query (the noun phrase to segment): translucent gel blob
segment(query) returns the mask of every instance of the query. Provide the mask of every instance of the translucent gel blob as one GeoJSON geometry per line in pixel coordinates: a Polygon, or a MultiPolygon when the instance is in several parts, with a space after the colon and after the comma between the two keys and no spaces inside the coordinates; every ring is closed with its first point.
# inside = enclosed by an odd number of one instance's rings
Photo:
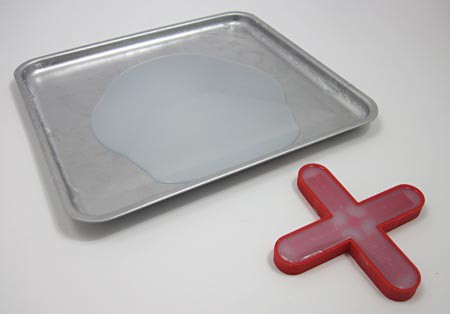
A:
{"type": "Polygon", "coordinates": [[[174,55],[154,59],[137,65],[123,72],[112,81],[101,98],[92,111],[91,126],[96,137],[106,147],[125,156],[139,167],[149,173],[155,180],[165,183],[179,183],[204,178],[282,149],[293,143],[299,135],[299,129],[288,107],[284,91],[278,82],[266,73],[250,67],[213,58],[196,55],[174,55]]]}

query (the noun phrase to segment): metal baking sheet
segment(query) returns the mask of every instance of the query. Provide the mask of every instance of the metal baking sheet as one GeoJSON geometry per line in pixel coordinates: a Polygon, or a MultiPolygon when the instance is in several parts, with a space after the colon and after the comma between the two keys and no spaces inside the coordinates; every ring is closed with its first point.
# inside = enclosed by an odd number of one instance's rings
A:
{"type": "Polygon", "coordinates": [[[229,175],[373,121],[377,114],[376,104],[368,97],[255,16],[247,13],[229,12],[126,36],[30,60],[17,68],[15,77],[39,138],[64,207],[69,215],[75,219],[87,222],[101,222],[111,220],[229,175]],[[120,154],[108,149],[96,139],[90,126],[90,114],[112,80],[127,69],[151,59],[178,54],[201,55],[251,67],[268,74],[277,80],[286,94],[286,102],[299,128],[299,134],[294,142],[275,152],[269,152],[228,168],[191,181],[170,183],[158,181],[120,154]]]}

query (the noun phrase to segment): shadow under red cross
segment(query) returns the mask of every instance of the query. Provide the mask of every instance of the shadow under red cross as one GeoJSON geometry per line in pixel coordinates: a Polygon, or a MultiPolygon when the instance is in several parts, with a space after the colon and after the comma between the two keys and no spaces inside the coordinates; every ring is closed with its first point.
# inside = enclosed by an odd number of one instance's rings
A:
{"type": "Polygon", "coordinates": [[[300,168],[298,176],[298,187],[307,200],[319,215],[321,219],[282,237],[276,242],[274,250],[274,262],[279,269],[288,274],[298,274],[327,261],[348,251],[385,296],[398,301],[407,300],[413,296],[420,282],[420,272],[404,254],[385,233],[417,217],[422,209],[425,200],[423,194],[415,187],[408,185],[399,185],[358,203],[332,174],[329,170],[319,164],[309,164],[300,168]]]}

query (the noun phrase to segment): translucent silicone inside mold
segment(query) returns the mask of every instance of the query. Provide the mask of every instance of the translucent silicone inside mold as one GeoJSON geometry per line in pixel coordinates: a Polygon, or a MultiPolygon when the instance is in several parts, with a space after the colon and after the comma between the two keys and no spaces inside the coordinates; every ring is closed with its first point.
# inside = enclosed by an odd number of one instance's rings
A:
{"type": "Polygon", "coordinates": [[[333,255],[332,251],[339,252],[338,246],[351,239],[355,242],[358,251],[362,253],[363,268],[368,267],[379,275],[390,284],[400,289],[407,289],[417,286],[419,279],[419,273],[412,264],[386,235],[379,226],[386,222],[398,220],[394,225],[400,224],[412,219],[404,215],[413,210],[419,210],[423,203],[423,197],[415,188],[405,185],[399,186],[378,195],[366,201],[359,203],[355,201],[326,169],[316,166],[310,166],[302,168],[299,174],[299,182],[307,189],[306,193],[315,208],[325,208],[321,215],[331,214],[331,216],[303,228],[281,239],[277,245],[278,252],[282,258],[290,263],[305,263],[321,254],[328,254],[329,258],[333,255]]]}

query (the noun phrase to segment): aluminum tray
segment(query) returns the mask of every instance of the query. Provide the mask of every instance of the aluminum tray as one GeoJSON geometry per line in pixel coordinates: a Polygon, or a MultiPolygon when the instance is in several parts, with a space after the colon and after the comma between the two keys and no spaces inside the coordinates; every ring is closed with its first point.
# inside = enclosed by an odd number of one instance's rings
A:
{"type": "Polygon", "coordinates": [[[103,222],[119,217],[197,187],[365,124],[373,120],[377,114],[376,104],[368,97],[255,16],[247,13],[230,12],[126,36],[30,60],[17,68],[15,76],[50,167],[52,175],[67,213],[75,219],[87,222],[103,222]],[[108,150],[97,141],[90,128],[90,113],[111,80],[125,70],[148,59],[180,53],[199,54],[246,65],[268,73],[280,83],[286,94],[287,103],[300,129],[300,134],[294,143],[275,153],[266,154],[233,167],[191,182],[169,184],[158,182],[123,156],[108,150]]]}

